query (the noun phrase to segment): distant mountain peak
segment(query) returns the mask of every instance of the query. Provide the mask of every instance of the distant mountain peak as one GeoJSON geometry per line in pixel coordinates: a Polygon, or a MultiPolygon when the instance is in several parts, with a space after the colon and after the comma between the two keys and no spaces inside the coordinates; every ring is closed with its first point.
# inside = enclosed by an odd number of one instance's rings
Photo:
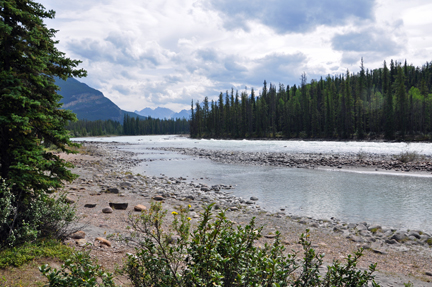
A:
{"type": "Polygon", "coordinates": [[[189,119],[190,117],[190,111],[188,110],[183,110],[178,113],[175,112],[168,108],[160,107],[154,108],[156,109],[148,108],[149,107],[145,108],[140,111],[135,110],[135,113],[140,115],[143,116],[149,116],[153,118],[164,119],[169,119],[184,118],[189,119]]]}
{"type": "Polygon", "coordinates": [[[83,120],[85,119],[90,121],[101,120],[110,120],[122,122],[125,114],[135,117],[140,115],[122,110],[109,99],[104,96],[103,93],[73,78],[70,78],[65,81],[56,77],[56,85],[61,89],[56,92],[64,98],[59,102],[63,103],[62,108],[70,110],[76,114],[79,120],[83,120]]]}

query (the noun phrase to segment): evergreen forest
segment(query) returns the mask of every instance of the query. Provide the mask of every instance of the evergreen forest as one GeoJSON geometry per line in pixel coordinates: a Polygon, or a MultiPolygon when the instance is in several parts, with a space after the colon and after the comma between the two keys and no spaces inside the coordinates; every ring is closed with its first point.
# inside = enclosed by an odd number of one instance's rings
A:
{"type": "Polygon", "coordinates": [[[95,120],[97,121],[80,120],[76,122],[69,122],[65,129],[70,130],[71,136],[75,137],[90,136],[117,135],[147,135],[170,134],[185,134],[189,133],[189,127],[190,125],[189,120],[184,119],[157,119],[149,117],[145,119],[135,117],[125,114],[123,124],[123,126],[120,122],[111,120],[95,120]]]}
{"type": "Polygon", "coordinates": [[[239,92],[232,89],[220,94],[218,100],[210,102],[207,97],[201,102],[192,103],[192,111],[190,131],[191,137],[242,138],[286,138],[345,139],[432,140],[432,98],[429,93],[432,85],[432,61],[419,67],[391,60],[388,66],[385,60],[382,68],[371,70],[365,68],[361,58],[360,71],[354,74],[349,72],[336,76],[329,76],[308,82],[305,74],[301,75],[299,86],[289,86],[269,84],[265,81],[261,92],[257,96],[254,90],[239,92]]]}

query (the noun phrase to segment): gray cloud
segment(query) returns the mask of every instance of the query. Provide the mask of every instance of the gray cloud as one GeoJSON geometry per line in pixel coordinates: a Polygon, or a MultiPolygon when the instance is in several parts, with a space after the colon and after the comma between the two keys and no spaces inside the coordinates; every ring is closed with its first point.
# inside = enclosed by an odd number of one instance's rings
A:
{"type": "Polygon", "coordinates": [[[143,44],[136,43],[132,34],[130,35],[124,33],[112,32],[102,41],[93,40],[88,38],[80,40],[74,40],[67,42],[67,48],[76,54],[93,62],[104,61],[122,65],[128,67],[134,67],[153,68],[158,66],[167,58],[164,52],[156,42],[147,42],[143,44]]]}
{"type": "Polygon", "coordinates": [[[261,82],[265,79],[269,82],[289,84],[298,82],[298,80],[305,67],[307,64],[307,56],[299,52],[294,54],[286,54],[274,53],[257,60],[258,65],[251,71],[250,77],[252,81],[256,83],[261,82]]]}
{"type": "Polygon", "coordinates": [[[387,57],[399,54],[404,50],[404,45],[400,42],[401,38],[395,38],[393,31],[374,28],[376,27],[369,27],[360,31],[351,32],[344,34],[336,34],[332,40],[332,48],[337,51],[342,51],[342,63],[352,64],[358,62],[361,57],[367,57],[368,60],[381,60],[387,57]]]}
{"type": "Polygon", "coordinates": [[[297,1],[293,0],[275,0],[271,1],[261,0],[241,0],[237,1],[225,0],[210,0],[207,5],[211,9],[215,9],[220,13],[226,29],[230,30],[239,28],[249,32],[251,22],[257,21],[271,28],[276,32],[280,34],[291,33],[301,33],[313,31],[318,25],[334,26],[343,25],[355,19],[372,19],[375,0],[360,0],[354,1],[336,0],[332,1],[312,0],[297,1]]]}

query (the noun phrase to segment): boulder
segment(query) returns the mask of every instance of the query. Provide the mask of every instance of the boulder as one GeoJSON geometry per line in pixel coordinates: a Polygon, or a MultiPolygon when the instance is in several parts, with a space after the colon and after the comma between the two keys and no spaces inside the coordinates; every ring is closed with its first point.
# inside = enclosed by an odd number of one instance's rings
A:
{"type": "Polygon", "coordinates": [[[363,224],[358,224],[356,227],[356,228],[358,231],[367,230],[367,227],[363,224]]]}
{"type": "Polygon", "coordinates": [[[105,207],[107,208],[103,208],[102,211],[104,213],[112,213],[113,211],[114,210],[110,207],[105,207]]]}
{"type": "Polygon", "coordinates": [[[354,235],[353,235],[349,238],[354,242],[361,243],[365,242],[365,241],[362,237],[354,235]]]}
{"type": "Polygon", "coordinates": [[[411,237],[412,236],[416,238],[416,239],[420,239],[421,238],[420,234],[416,231],[413,231],[409,233],[408,236],[411,237]]]}
{"type": "Polygon", "coordinates": [[[107,193],[119,194],[117,193],[119,193],[119,189],[115,187],[112,187],[107,189],[107,193]]]}
{"type": "Polygon", "coordinates": [[[398,232],[397,232],[389,239],[394,239],[399,242],[406,240],[408,237],[404,232],[400,231],[398,232]]]}
{"type": "Polygon", "coordinates": [[[131,188],[132,186],[132,184],[128,182],[121,182],[120,185],[121,188],[131,188]]]}
{"type": "Polygon", "coordinates": [[[249,198],[251,199],[250,200],[254,201],[258,201],[258,198],[253,196],[249,198]]]}
{"type": "Polygon", "coordinates": [[[134,205],[134,210],[136,211],[140,211],[138,212],[146,210],[146,206],[139,204],[135,206],[134,205]]]}
{"type": "Polygon", "coordinates": [[[111,208],[119,210],[126,210],[128,206],[128,203],[114,203],[110,202],[109,205],[111,208]]]}

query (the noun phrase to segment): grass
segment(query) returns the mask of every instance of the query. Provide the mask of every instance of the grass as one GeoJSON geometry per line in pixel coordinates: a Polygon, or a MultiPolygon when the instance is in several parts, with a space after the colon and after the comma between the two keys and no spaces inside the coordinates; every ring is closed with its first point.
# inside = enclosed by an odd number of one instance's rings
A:
{"type": "Polygon", "coordinates": [[[30,243],[26,243],[22,245],[16,247],[10,248],[0,251],[0,270],[8,267],[19,267],[38,258],[57,258],[64,261],[72,254],[73,250],[69,247],[56,240],[50,239],[43,239],[30,243]]]}
{"type": "Polygon", "coordinates": [[[39,271],[39,267],[43,264],[49,264],[52,266],[59,266],[72,254],[73,249],[63,244],[59,241],[50,239],[43,239],[30,243],[28,243],[12,248],[5,249],[0,252],[0,286],[9,286],[13,287],[18,286],[46,286],[46,280],[39,271]]]}

